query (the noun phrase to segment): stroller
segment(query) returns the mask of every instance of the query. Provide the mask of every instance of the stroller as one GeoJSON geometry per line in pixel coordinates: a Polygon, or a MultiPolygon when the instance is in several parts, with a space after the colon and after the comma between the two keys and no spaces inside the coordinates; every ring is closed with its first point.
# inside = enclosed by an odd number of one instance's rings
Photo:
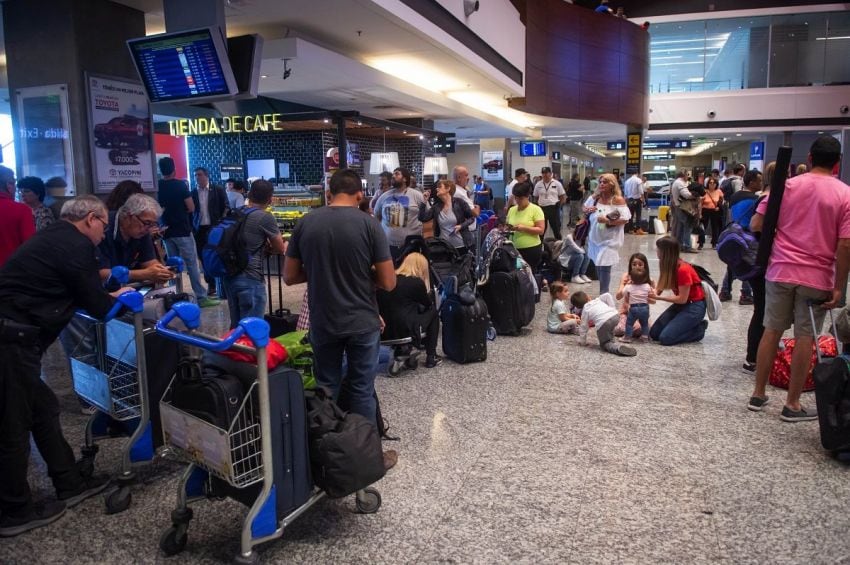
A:
{"type": "Polygon", "coordinates": [[[451,277],[456,277],[458,289],[468,283],[474,284],[475,278],[475,257],[471,254],[460,255],[457,250],[444,240],[431,238],[425,241],[431,274],[433,281],[432,285],[436,289],[442,289],[451,277]]]}

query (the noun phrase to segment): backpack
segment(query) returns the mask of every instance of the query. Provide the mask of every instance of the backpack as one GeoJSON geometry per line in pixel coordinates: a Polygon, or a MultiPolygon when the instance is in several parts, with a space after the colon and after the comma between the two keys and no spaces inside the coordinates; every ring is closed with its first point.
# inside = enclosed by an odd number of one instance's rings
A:
{"type": "Polygon", "coordinates": [[[171,390],[171,402],[172,406],[224,430],[228,430],[235,419],[244,400],[244,389],[239,377],[214,371],[203,375],[200,359],[191,356],[180,361],[177,367],[171,390]]]}
{"type": "Polygon", "coordinates": [[[763,272],[762,267],[757,264],[758,247],[759,243],[754,234],[745,229],[740,224],[732,222],[719,236],[716,247],[719,259],[729,266],[735,277],[744,280],[749,280],[758,276],[763,272]]]}
{"type": "Polygon", "coordinates": [[[718,285],[712,278],[710,274],[704,267],[694,264],[690,264],[701,280],[701,286],[705,295],[706,309],[707,315],[710,321],[715,321],[720,318],[721,308],[721,302],[717,293],[718,285]]]}
{"type": "Polygon", "coordinates": [[[710,286],[716,291],[719,288],[717,283],[713,279],[708,271],[703,267],[699,265],[695,264],[690,264],[695,271],[699,277],[702,282],[706,282],[710,286]]]}
{"type": "Polygon", "coordinates": [[[209,231],[207,242],[202,251],[202,261],[205,274],[214,277],[234,276],[244,271],[247,267],[250,257],[245,245],[243,234],[246,220],[249,215],[260,209],[244,207],[238,210],[233,211],[218,224],[209,231]]]}
{"type": "Polygon", "coordinates": [[[734,187],[732,181],[732,177],[727,177],[729,178],[724,179],[720,185],[720,188],[723,194],[725,200],[729,201],[728,200],[732,195],[734,191],[734,187]]]}

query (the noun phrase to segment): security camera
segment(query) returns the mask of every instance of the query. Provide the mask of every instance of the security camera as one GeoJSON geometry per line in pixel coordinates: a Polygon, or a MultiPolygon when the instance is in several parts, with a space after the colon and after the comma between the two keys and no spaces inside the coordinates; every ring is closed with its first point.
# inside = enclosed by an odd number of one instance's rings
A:
{"type": "Polygon", "coordinates": [[[840,113],[842,114],[846,114],[850,113],[850,106],[846,105],[844,105],[840,107],[840,113]]]}
{"type": "Polygon", "coordinates": [[[716,112],[714,111],[709,111],[707,114],[708,118],[712,119],[716,117],[716,112]]]}
{"type": "Polygon", "coordinates": [[[475,12],[479,10],[479,0],[464,0],[464,12],[466,17],[468,17],[475,12]]]}

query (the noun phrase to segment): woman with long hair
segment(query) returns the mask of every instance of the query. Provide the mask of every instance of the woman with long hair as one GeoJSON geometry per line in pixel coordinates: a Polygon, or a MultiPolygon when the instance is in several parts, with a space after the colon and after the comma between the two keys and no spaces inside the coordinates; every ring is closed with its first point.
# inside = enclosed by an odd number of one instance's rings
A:
{"type": "MultiPolygon", "coordinates": [[[[435,220],[433,225],[434,237],[447,242],[461,254],[465,254],[474,244],[472,233],[467,229],[475,220],[472,211],[466,202],[459,198],[453,198],[457,188],[454,182],[445,179],[437,182],[435,189],[436,199],[432,207],[428,208],[424,202],[420,204],[418,214],[420,222],[435,220]]],[[[425,191],[424,197],[428,201],[431,195],[430,191],[425,191]]]]}
{"type": "Polygon", "coordinates": [[[109,211],[116,211],[123,206],[130,197],[135,194],[144,194],[142,187],[138,182],[129,179],[120,182],[115,186],[106,198],[105,205],[109,211]]]}
{"type": "Polygon", "coordinates": [[[620,262],[619,251],[624,242],[624,226],[631,217],[626,201],[622,193],[616,177],[612,174],[604,174],[600,176],[597,192],[585,201],[583,210],[587,216],[590,223],[587,242],[588,250],[588,255],[595,264],[599,282],[599,295],[609,292],[612,267],[620,262]]]}
{"type": "Polygon", "coordinates": [[[722,230],[723,212],[723,194],[719,187],[718,180],[711,176],[706,179],[705,194],[702,198],[702,215],[701,220],[705,231],[711,230],[711,244],[714,249],[717,243],[717,239],[722,230]]]}
{"type": "Polygon", "coordinates": [[[654,322],[650,330],[650,337],[663,345],[671,345],[701,341],[707,328],[705,296],[699,276],[690,264],[680,259],[680,246],[677,240],[668,236],[656,240],[656,251],[659,262],[659,276],[656,288],[651,297],[658,301],[670,302],[671,306],[654,322]],[[667,290],[672,291],[672,295],[663,295],[667,290]]]}
{"type": "Polygon", "coordinates": [[[429,267],[428,262],[424,255],[415,252],[407,255],[396,272],[396,286],[392,291],[378,290],[376,294],[380,313],[385,323],[382,338],[387,340],[413,337],[413,344],[426,350],[426,367],[431,368],[436,366],[442,361],[436,352],[437,341],[439,332],[439,318],[428,290],[430,286],[429,267]],[[425,339],[421,339],[423,328],[425,332],[425,339]]]}

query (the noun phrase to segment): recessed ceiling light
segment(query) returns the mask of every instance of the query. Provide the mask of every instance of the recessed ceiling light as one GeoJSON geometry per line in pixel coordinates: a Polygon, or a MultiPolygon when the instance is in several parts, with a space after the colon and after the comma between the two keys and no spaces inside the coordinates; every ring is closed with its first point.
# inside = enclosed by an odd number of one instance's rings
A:
{"type": "Polygon", "coordinates": [[[737,133],[736,135],[737,137],[741,137],[742,135],[741,133],[737,133]]]}
{"type": "Polygon", "coordinates": [[[327,118],[322,121],[325,123],[329,123],[329,118],[328,120],[327,118]]]}
{"type": "Polygon", "coordinates": [[[259,77],[264,79],[269,77],[266,75],[262,75],[259,77]]]}
{"type": "Polygon", "coordinates": [[[407,134],[407,131],[405,130],[403,130],[403,134],[407,134]]]}
{"type": "Polygon", "coordinates": [[[824,134],[824,132],[822,131],[818,131],[819,136],[820,135],[824,134]]]}
{"type": "Polygon", "coordinates": [[[694,138],[694,135],[689,135],[689,138],[694,138]]]}
{"type": "Polygon", "coordinates": [[[362,125],[362,121],[358,121],[357,124],[358,126],[362,125]]]}

